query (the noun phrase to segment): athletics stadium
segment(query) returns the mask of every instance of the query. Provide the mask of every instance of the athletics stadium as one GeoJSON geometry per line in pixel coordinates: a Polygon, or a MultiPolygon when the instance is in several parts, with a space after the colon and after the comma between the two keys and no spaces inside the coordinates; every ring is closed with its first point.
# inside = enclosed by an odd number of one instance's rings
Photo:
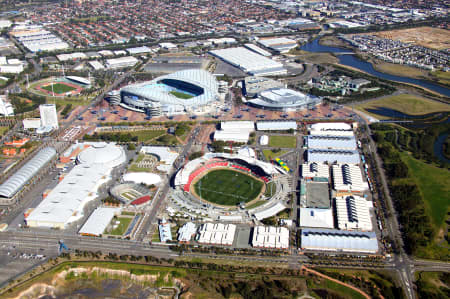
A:
{"type": "Polygon", "coordinates": [[[145,113],[151,116],[156,116],[189,113],[207,113],[215,110],[220,103],[218,90],[219,86],[215,77],[208,72],[200,69],[191,69],[176,72],[171,74],[159,77],[151,81],[144,82],[127,86],[120,90],[121,101],[120,105],[125,108],[135,111],[145,113]]]}

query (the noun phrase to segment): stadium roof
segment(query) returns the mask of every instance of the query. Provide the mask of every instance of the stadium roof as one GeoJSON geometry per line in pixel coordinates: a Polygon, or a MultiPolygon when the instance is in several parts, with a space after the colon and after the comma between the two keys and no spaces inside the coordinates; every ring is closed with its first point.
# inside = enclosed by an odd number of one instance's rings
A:
{"type": "Polygon", "coordinates": [[[259,93],[259,97],[248,101],[250,105],[265,107],[271,109],[285,109],[302,108],[309,105],[315,105],[319,103],[321,99],[315,96],[306,94],[296,91],[290,89],[282,88],[272,88],[263,91],[259,93]]]}
{"type": "Polygon", "coordinates": [[[121,208],[102,207],[98,207],[90,216],[79,231],[79,234],[98,236],[102,235],[105,230],[110,223],[113,218],[116,214],[120,213],[121,208]]]}
{"type": "Polygon", "coordinates": [[[287,208],[286,207],[283,203],[279,202],[277,202],[277,203],[269,208],[266,209],[259,212],[254,213],[254,215],[257,220],[261,220],[275,215],[287,208]]]}
{"type": "Polygon", "coordinates": [[[0,196],[10,198],[14,196],[26,183],[38,173],[43,166],[44,166],[56,156],[56,150],[51,147],[46,147],[38,152],[38,153],[23,166],[10,177],[2,184],[0,186],[0,196]]]}
{"type": "Polygon", "coordinates": [[[378,251],[378,245],[375,232],[364,232],[346,231],[322,229],[302,229],[301,238],[301,247],[305,249],[315,250],[338,251],[358,252],[375,253],[378,251]]]}
{"type": "Polygon", "coordinates": [[[126,93],[141,97],[147,99],[152,102],[159,102],[162,104],[175,105],[179,105],[187,107],[191,106],[192,107],[205,105],[218,99],[218,84],[215,76],[205,70],[197,69],[191,69],[189,70],[183,70],[164,76],[159,77],[154,80],[127,86],[121,89],[121,94],[126,93]],[[202,94],[193,97],[189,99],[181,99],[161,88],[157,88],[156,84],[167,79],[190,83],[203,89],[202,94]]]}
{"type": "Polygon", "coordinates": [[[66,78],[73,81],[78,82],[85,85],[89,85],[91,84],[90,80],[87,79],[82,77],[76,76],[66,76],[66,78]]]}

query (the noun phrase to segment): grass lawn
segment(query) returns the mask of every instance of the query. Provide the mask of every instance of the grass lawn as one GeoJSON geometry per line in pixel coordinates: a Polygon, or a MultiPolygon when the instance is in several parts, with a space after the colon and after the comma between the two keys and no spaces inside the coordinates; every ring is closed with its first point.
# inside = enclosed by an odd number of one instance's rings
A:
{"type": "MultiPolygon", "coordinates": [[[[53,92],[56,94],[60,94],[68,92],[75,90],[76,89],[72,87],[64,84],[59,83],[55,83],[54,85],[53,83],[53,92]]],[[[49,86],[42,87],[42,89],[52,92],[52,85],[47,85],[49,86]]]]}
{"type": "Polygon", "coordinates": [[[446,85],[450,85],[450,72],[436,71],[435,72],[431,72],[431,75],[439,79],[439,83],[446,85]]]}
{"type": "Polygon", "coordinates": [[[183,99],[189,99],[195,97],[189,94],[177,91],[170,91],[169,93],[173,95],[178,98],[183,99]]]}
{"type": "Polygon", "coordinates": [[[0,126],[0,136],[4,135],[9,129],[9,127],[4,126],[0,126]]]}
{"type": "Polygon", "coordinates": [[[424,70],[415,67],[405,66],[407,65],[395,64],[386,62],[379,60],[375,60],[374,64],[373,62],[373,67],[377,70],[386,73],[394,75],[409,77],[414,78],[424,77],[428,77],[428,72],[424,70]]]}
{"type": "Polygon", "coordinates": [[[282,150],[278,152],[274,152],[274,151],[268,149],[264,149],[263,152],[263,153],[267,160],[272,160],[283,155],[284,154],[288,152],[287,150],[282,150]]]}
{"type": "Polygon", "coordinates": [[[116,235],[120,236],[124,234],[129,225],[133,218],[122,217],[118,217],[117,220],[120,221],[120,224],[114,229],[109,233],[112,235],[116,235]]]}
{"type": "Polygon", "coordinates": [[[296,137],[294,136],[281,136],[275,135],[269,137],[269,145],[270,147],[281,148],[295,148],[296,146],[296,137]]]}
{"type": "Polygon", "coordinates": [[[130,132],[133,136],[137,136],[139,142],[146,142],[151,140],[157,137],[164,135],[166,132],[163,130],[144,130],[140,131],[136,131],[130,132]]]}
{"type": "Polygon", "coordinates": [[[226,169],[222,169],[220,170],[212,170],[200,179],[194,186],[196,193],[204,199],[216,204],[234,206],[242,202],[248,202],[256,198],[262,190],[263,182],[243,173],[237,171],[226,169]]]}
{"type": "MultiPolygon", "coordinates": [[[[404,94],[388,97],[377,100],[367,102],[356,107],[360,110],[373,115],[375,114],[369,112],[365,109],[376,109],[382,107],[391,109],[399,111],[406,114],[413,115],[421,115],[430,113],[435,112],[450,111],[450,105],[438,102],[414,95],[404,94]]],[[[374,115],[378,118],[383,118],[378,115],[374,115]]]]}
{"type": "Polygon", "coordinates": [[[250,205],[244,207],[247,209],[251,209],[256,208],[268,202],[269,201],[263,200],[259,200],[254,203],[250,205]]]}

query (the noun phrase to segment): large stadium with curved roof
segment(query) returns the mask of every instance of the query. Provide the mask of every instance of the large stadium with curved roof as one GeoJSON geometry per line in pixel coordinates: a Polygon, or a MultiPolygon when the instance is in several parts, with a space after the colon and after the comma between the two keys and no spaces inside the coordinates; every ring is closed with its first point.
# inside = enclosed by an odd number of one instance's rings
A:
{"type": "Polygon", "coordinates": [[[130,109],[134,111],[143,112],[153,116],[180,114],[188,112],[201,113],[209,112],[219,104],[218,82],[214,76],[205,70],[197,69],[179,71],[168,75],[159,77],[154,80],[127,86],[120,90],[121,100],[121,106],[130,109]]]}

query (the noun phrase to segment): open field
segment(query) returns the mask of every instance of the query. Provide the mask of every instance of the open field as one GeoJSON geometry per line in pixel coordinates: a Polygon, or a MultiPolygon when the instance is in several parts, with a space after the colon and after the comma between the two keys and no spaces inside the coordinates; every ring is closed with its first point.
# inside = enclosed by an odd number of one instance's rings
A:
{"type": "Polygon", "coordinates": [[[157,137],[161,136],[165,134],[165,131],[163,130],[143,130],[141,131],[133,131],[131,134],[138,137],[138,141],[141,142],[146,142],[151,140],[157,137]]]}
{"type": "MultiPolygon", "coordinates": [[[[53,92],[56,94],[62,94],[71,91],[75,90],[76,89],[72,87],[65,84],[58,83],[54,83],[56,84],[53,84],[53,92]]],[[[45,86],[41,87],[41,88],[50,92],[52,92],[52,85],[47,85],[49,86],[45,86]]]]}
{"type": "Polygon", "coordinates": [[[259,195],[264,184],[260,181],[250,176],[240,172],[228,169],[221,169],[219,170],[212,170],[195,183],[194,187],[197,194],[203,199],[216,204],[234,206],[242,202],[249,202],[255,199],[259,195]]]}
{"type": "Polygon", "coordinates": [[[377,36],[383,38],[387,38],[407,43],[411,43],[433,49],[442,50],[450,47],[450,31],[445,29],[436,28],[430,27],[420,27],[416,28],[402,29],[396,30],[377,32],[373,34],[377,36]]]}
{"type": "Polygon", "coordinates": [[[443,224],[449,208],[450,198],[450,185],[447,183],[450,182],[450,173],[447,169],[443,169],[423,162],[412,157],[406,154],[402,154],[402,159],[408,166],[411,172],[411,176],[415,181],[424,197],[428,212],[436,228],[440,228],[443,224]]]}
{"type": "Polygon", "coordinates": [[[288,152],[287,150],[281,150],[277,152],[272,151],[274,150],[265,149],[264,148],[263,153],[267,160],[272,160],[288,152]]]}
{"type": "Polygon", "coordinates": [[[9,129],[9,127],[4,126],[0,126],[0,136],[1,136],[6,133],[9,129]]]}
{"type": "Polygon", "coordinates": [[[178,98],[183,99],[188,99],[193,98],[193,96],[189,94],[181,92],[175,91],[170,91],[169,93],[173,95],[178,98]]]}
{"type": "Polygon", "coordinates": [[[413,78],[427,78],[429,75],[428,71],[420,69],[415,67],[411,67],[406,65],[398,64],[391,63],[380,60],[374,59],[372,62],[373,67],[378,71],[393,75],[402,76],[413,78]]]}
{"type": "MultiPolygon", "coordinates": [[[[383,98],[378,100],[370,101],[364,103],[356,106],[357,109],[370,114],[375,115],[366,110],[368,109],[376,109],[381,107],[396,110],[406,114],[413,115],[421,115],[435,112],[450,111],[450,105],[413,95],[407,94],[403,94],[399,95],[393,96],[383,98]]],[[[384,118],[377,115],[374,116],[378,118],[384,118]]]]}
{"type": "Polygon", "coordinates": [[[434,71],[436,72],[431,72],[431,76],[435,77],[437,78],[439,83],[446,85],[450,85],[450,72],[438,71],[434,71]]]}
{"type": "Polygon", "coordinates": [[[120,221],[120,224],[114,229],[109,233],[112,235],[116,235],[120,236],[124,234],[130,223],[133,218],[123,217],[118,217],[117,220],[120,221]]]}
{"type": "Polygon", "coordinates": [[[281,148],[295,148],[296,146],[296,137],[294,136],[281,136],[275,135],[269,137],[269,145],[270,147],[281,148]]]}

